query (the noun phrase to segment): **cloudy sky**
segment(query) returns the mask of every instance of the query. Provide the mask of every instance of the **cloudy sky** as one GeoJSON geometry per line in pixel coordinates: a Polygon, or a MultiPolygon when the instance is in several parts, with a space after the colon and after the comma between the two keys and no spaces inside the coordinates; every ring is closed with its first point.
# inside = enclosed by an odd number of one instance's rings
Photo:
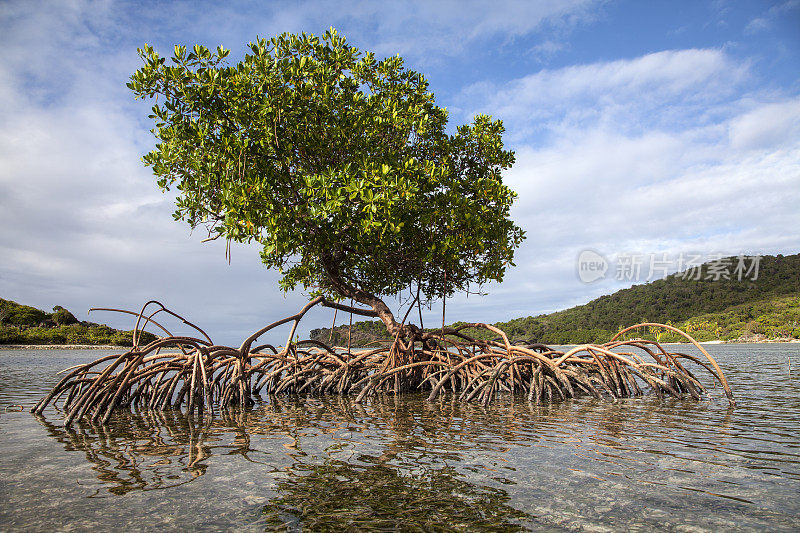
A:
{"type": "MultiPolygon", "coordinates": [[[[47,309],[62,304],[84,320],[91,305],[134,309],[153,297],[207,329],[217,342],[238,343],[247,333],[302,306],[303,293],[283,294],[277,287],[278,274],[264,270],[253,247],[233,245],[230,265],[221,243],[201,244],[202,235],[171,219],[173,197],[161,193],[140,158],[153,145],[146,103],[134,101],[124,84],[139,64],[136,48],[148,42],[167,55],[175,44],[223,45],[241,58],[249,41],[287,31],[318,33],[333,25],[356,46],[382,56],[398,54],[429,79],[438,104],[449,109],[453,125],[467,122],[479,111],[502,119],[507,127],[506,144],[517,152],[517,162],[505,179],[520,195],[512,215],[528,234],[504,283],[485,287],[486,296],[457,297],[448,303],[448,320],[498,321],[571,307],[636,281],[615,279],[614,262],[623,253],[643,258],[642,283],[652,254],[676,263],[680,255],[800,253],[800,1],[598,1],[588,0],[399,2],[392,4],[356,0],[275,2],[159,2],[6,0],[0,4],[0,276],[0,296],[47,309]],[[588,248],[608,258],[608,276],[589,285],[578,278],[575,259],[588,248]]],[[[300,331],[331,324],[331,312],[322,309],[309,315],[300,331]]],[[[128,328],[127,318],[91,314],[90,319],[128,328]]],[[[429,325],[441,319],[436,307],[425,315],[429,325]]]]}

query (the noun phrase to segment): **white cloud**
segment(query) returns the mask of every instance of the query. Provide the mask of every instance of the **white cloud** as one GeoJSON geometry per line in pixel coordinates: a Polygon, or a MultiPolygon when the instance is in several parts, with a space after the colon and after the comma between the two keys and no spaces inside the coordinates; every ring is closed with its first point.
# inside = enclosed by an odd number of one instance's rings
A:
{"type": "MultiPolygon", "coordinates": [[[[134,118],[110,105],[65,105],[45,110],[25,103],[21,94],[14,109],[7,108],[0,118],[0,221],[0,296],[47,308],[57,304],[67,306],[83,319],[90,306],[110,306],[132,309],[155,297],[201,324],[215,324],[211,329],[231,343],[252,330],[301,306],[302,296],[294,295],[287,301],[274,289],[277,275],[267,273],[259,263],[257,249],[235,245],[231,267],[224,261],[224,247],[217,243],[202,246],[199,235],[190,236],[187,227],[171,220],[172,198],[159,193],[149,171],[141,165],[134,118]]],[[[89,318],[130,328],[130,320],[125,316],[93,315],[89,318]]]]}
{"type": "MultiPolygon", "coordinates": [[[[143,6],[136,14],[138,33],[147,36],[148,42],[170,46],[174,43],[161,42],[164,37],[150,28],[162,28],[170,21],[180,21],[190,41],[216,45],[224,44],[236,51],[243,48],[243,43],[258,36],[267,37],[286,31],[291,32],[305,31],[320,34],[333,25],[359,48],[375,51],[379,55],[401,55],[417,64],[440,63],[442,56],[451,58],[461,53],[472,44],[498,37],[507,41],[532,34],[545,28],[557,28],[563,32],[592,20],[604,0],[559,0],[537,1],[500,0],[492,2],[477,0],[410,0],[402,2],[374,2],[362,0],[308,0],[291,3],[271,3],[241,0],[223,3],[203,2],[176,2],[143,6]]],[[[134,18],[130,8],[112,3],[113,11],[134,18]]],[[[121,25],[119,15],[113,20],[116,25],[121,25]]]]}
{"type": "MultiPolygon", "coordinates": [[[[287,301],[275,290],[277,275],[264,271],[255,249],[235,245],[233,265],[227,266],[221,244],[201,245],[199,237],[171,219],[172,198],[160,194],[150,173],[139,160],[152,142],[142,119],[147,107],[131,103],[123,82],[134,68],[135,48],[129,46],[124,58],[104,50],[105,40],[88,35],[97,27],[105,31],[109,5],[78,2],[35,7],[25,4],[4,4],[6,20],[14,22],[0,40],[13,51],[0,59],[0,258],[0,296],[48,309],[57,303],[68,307],[84,320],[89,306],[135,308],[154,297],[220,335],[223,342],[236,342],[260,326],[301,307],[303,296],[291,294],[287,301]]],[[[132,327],[129,317],[103,314],[88,318],[122,327],[132,327]]]]}
{"type": "Polygon", "coordinates": [[[479,82],[464,89],[458,99],[465,119],[479,112],[502,118],[510,132],[511,139],[516,142],[543,135],[573,135],[576,129],[595,124],[606,124],[613,129],[627,128],[631,132],[639,132],[666,124],[688,120],[696,122],[700,111],[730,95],[747,72],[747,66],[736,64],[720,50],[691,49],[656,52],[636,58],[572,66],[555,70],[544,70],[500,85],[490,82],[479,82]]]}
{"type": "Polygon", "coordinates": [[[545,57],[549,57],[565,48],[564,43],[551,40],[546,40],[536,45],[532,48],[531,52],[537,55],[545,57]]]}
{"type": "MultiPolygon", "coordinates": [[[[778,250],[786,241],[774,227],[788,228],[786,218],[800,225],[800,215],[794,207],[800,199],[800,135],[784,137],[784,123],[775,123],[773,130],[761,124],[763,139],[773,139],[756,149],[741,150],[735,135],[731,142],[726,132],[752,117],[771,112],[772,104],[767,104],[741,116],[736,116],[714,128],[703,127],[679,132],[653,132],[631,137],[610,131],[606,126],[597,126],[590,132],[574,132],[545,147],[523,147],[518,154],[518,162],[506,180],[521,195],[513,215],[529,232],[529,239],[539,245],[586,247],[603,243],[609,253],[644,246],[655,253],[674,246],[695,247],[710,235],[756,234],[759,239],[742,242],[741,246],[778,250]]],[[[713,248],[724,248],[732,252],[733,238],[713,248]]]]}
{"type": "Polygon", "coordinates": [[[546,25],[572,26],[590,19],[600,2],[593,0],[563,0],[543,2],[520,2],[513,0],[486,2],[478,0],[446,0],[434,2],[422,0],[408,2],[378,3],[357,1],[349,2],[308,2],[308,13],[320,14],[313,19],[320,22],[332,20],[349,34],[359,36],[372,43],[376,52],[390,55],[399,54],[417,59],[433,53],[437,56],[458,54],[473,41],[499,36],[510,39],[528,34],[546,25]]]}
{"type": "Polygon", "coordinates": [[[800,100],[790,100],[761,106],[735,119],[730,125],[730,141],[733,148],[744,150],[783,146],[791,144],[800,138],[800,100]]]}
{"type": "Polygon", "coordinates": [[[796,0],[789,0],[784,2],[779,3],[772,6],[760,16],[754,18],[748,22],[744,29],[744,34],[756,34],[767,30],[774,26],[775,21],[781,18],[787,18],[787,14],[800,8],[800,1],[796,0]]]}
{"type": "Polygon", "coordinates": [[[745,27],[744,31],[748,34],[753,34],[761,32],[767,30],[770,26],[770,22],[766,18],[762,17],[756,17],[749,22],[745,27]]]}
{"type": "Polygon", "coordinates": [[[547,311],[577,303],[621,287],[611,281],[590,286],[581,285],[574,273],[575,260],[581,249],[594,249],[609,256],[625,252],[676,254],[691,251],[738,253],[791,253],[800,251],[800,210],[800,99],[745,93],[738,89],[749,69],[746,63],[736,62],[720,50],[689,50],[656,53],[636,58],[542,71],[504,84],[483,83],[468,88],[460,96],[463,108],[489,111],[506,122],[518,160],[505,179],[520,196],[511,215],[529,234],[517,256],[518,267],[510,271],[502,287],[492,287],[492,297],[480,304],[491,308],[490,299],[502,300],[505,309],[493,309],[509,318],[533,311],[547,311]]]}

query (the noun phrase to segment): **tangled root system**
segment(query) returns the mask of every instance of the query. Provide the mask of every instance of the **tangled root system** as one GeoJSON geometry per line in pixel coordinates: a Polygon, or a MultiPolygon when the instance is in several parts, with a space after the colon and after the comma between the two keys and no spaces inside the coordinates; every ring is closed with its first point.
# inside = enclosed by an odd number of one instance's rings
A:
{"type": "Polygon", "coordinates": [[[707,371],[734,406],[733,394],[718,364],[691,336],[671,326],[653,323],[638,324],[622,330],[607,343],[579,345],[564,352],[541,344],[511,343],[504,332],[487,324],[473,323],[405,339],[398,338],[376,347],[354,349],[330,346],[316,340],[292,341],[299,321],[316,302],[311,302],[294,315],[266,326],[246,339],[239,348],[216,345],[203,330],[152,300],[138,312],[103,308],[137,316],[132,348],[124,353],[105,356],[91,362],[66,369],[64,378],[31,410],[39,415],[50,403],[64,412],[66,426],[83,419],[106,424],[116,408],[156,410],[172,407],[187,408],[189,412],[250,406],[264,395],[317,394],[354,395],[357,403],[372,395],[425,390],[430,401],[448,391],[463,401],[488,404],[501,392],[526,395],[529,400],[537,403],[569,398],[583,394],[601,398],[635,397],[650,392],[658,396],[701,398],[707,389],[689,368],[707,371]],[[642,328],[676,332],[697,348],[703,357],[669,351],[653,340],[625,339],[626,334],[642,328]],[[199,337],[173,335],[153,318],[160,313],[174,316],[198,332],[199,337]],[[254,345],[258,337],[278,326],[291,323],[291,331],[286,346],[254,345]],[[139,343],[140,331],[151,325],[160,329],[164,336],[143,346],[139,343]],[[483,328],[498,336],[492,341],[475,339],[465,332],[471,328],[483,328]]]}

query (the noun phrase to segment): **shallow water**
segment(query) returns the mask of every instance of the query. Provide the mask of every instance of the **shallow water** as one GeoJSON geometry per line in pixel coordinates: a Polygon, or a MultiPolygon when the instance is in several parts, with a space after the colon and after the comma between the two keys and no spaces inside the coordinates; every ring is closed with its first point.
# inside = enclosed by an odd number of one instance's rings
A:
{"type": "Polygon", "coordinates": [[[0,529],[34,531],[126,528],[141,530],[225,529],[262,530],[468,530],[641,531],[798,530],[800,521],[800,345],[710,345],[730,382],[739,405],[730,409],[719,388],[701,402],[640,398],[614,402],[580,398],[539,407],[521,398],[501,397],[488,408],[455,402],[446,397],[430,404],[418,395],[374,399],[359,407],[348,398],[298,398],[264,403],[252,409],[198,420],[172,410],[162,413],[120,413],[109,427],[78,426],[65,432],[58,412],[49,409],[41,419],[27,411],[57,380],[56,371],[106,354],[98,351],[0,351],[0,529]],[[25,405],[25,412],[12,412],[14,403],[25,405]]]}

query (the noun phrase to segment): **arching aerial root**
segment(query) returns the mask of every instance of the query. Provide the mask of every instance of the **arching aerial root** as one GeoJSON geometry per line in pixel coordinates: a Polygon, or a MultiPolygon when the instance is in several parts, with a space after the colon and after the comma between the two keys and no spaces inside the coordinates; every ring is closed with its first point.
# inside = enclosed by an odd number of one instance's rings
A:
{"type": "Polygon", "coordinates": [[[51,403],[64,412],[66,426],[83,419],[105,424],[117,408],[154,409],[185,406],[190,412],[251,405],[263,395],[300,394],[353,394],[358,402],[372,394],[427,390],[429,401],[448,390],[463,401],[477,401],[487,405],[501,392],[525,395],[530,401],[538,403],[586,394],[601,398],[635,397],[650,391],[658,396],[701,398],[707,389],[687,366],[710,373],[714,384],[722,387],[731,405],[735,405],[730,388],[717,362],[690,336],[674,327],[653,323],[640,324],[621,330],[609,343],[580,345],[564,352],[539,344],[511,343],[504,332],[488,324],[474,323],[430,333],[419,333],[419,338],[399,339],[379,348],[350,350],[311,340],[292,342],[299,321],[310,308],[320,301],[316,298],[295,315],[276,322],[254,333],[238,348],[215,345],[201,329],[154,301],[146,303],[140,312],[113,310],[137,316],[133,347],[125,353],[101,357],[95,361],[63,370],[64,378],[31,410],[38,415],[51,403]],[[622,340],[626,334],[641,327],[669,330],[682,336],[699,350],[703,357],[668,351],[656,341],[637,339],[622,340]],[[159,312],[175,316],[197,331],[201,337],[175,336],[153,319],[159,312]],[[268,344],[253,346],[257,338],[273,328],[292,322],[287,346],[278,349],[268,344]],[[144,346],[139,343],[139,333],[151,323],[166,335],[144,346]],[[463,332],[469,328],[484,328],[499,336],[497,341],[476,340],[463,332]]]}

